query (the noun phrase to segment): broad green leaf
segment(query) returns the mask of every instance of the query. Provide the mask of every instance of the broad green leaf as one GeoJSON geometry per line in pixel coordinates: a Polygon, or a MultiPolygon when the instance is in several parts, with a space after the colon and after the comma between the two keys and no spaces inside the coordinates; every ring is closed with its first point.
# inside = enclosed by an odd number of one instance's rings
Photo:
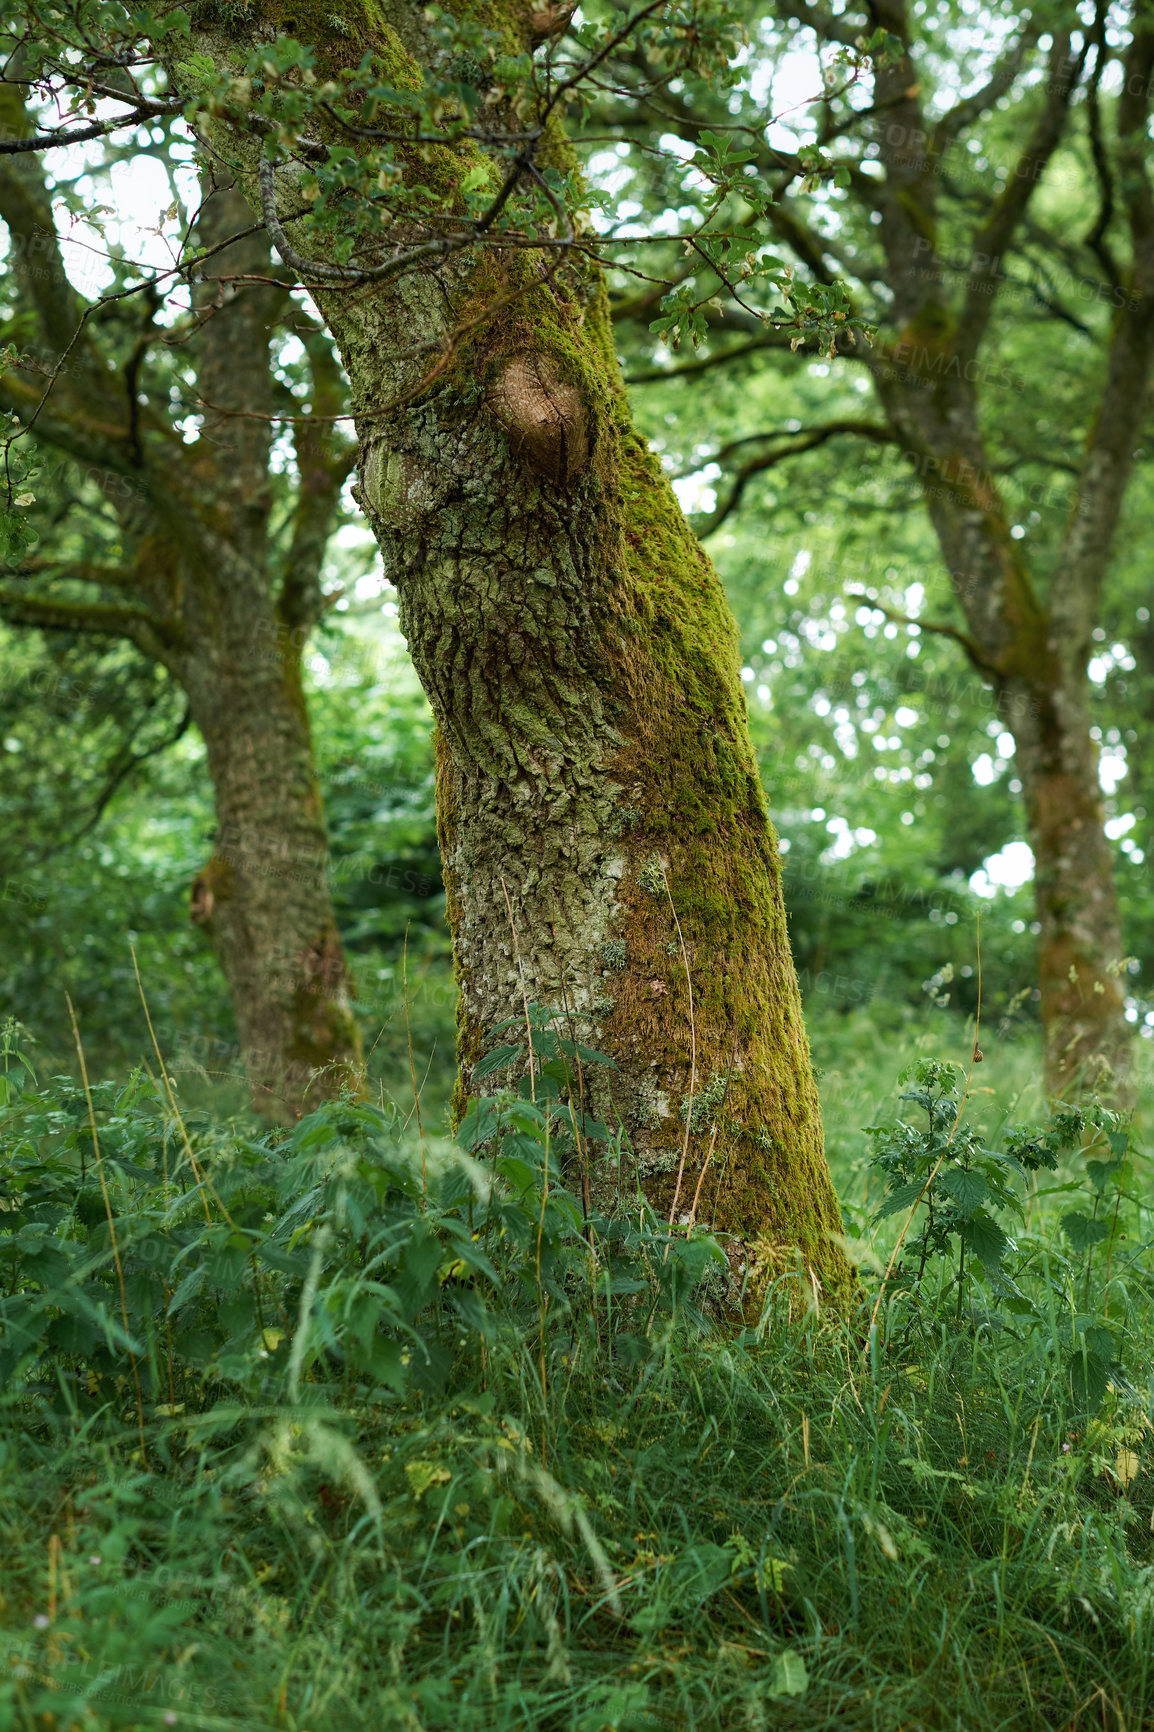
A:
{"type": "Polygon", "coordinates": [[[1070,1360],[1069,1371],[1072,1395],[1076,1404],[1080,1407],[1092,1411],[1097,1408],[1106,1393],[1109,1383],[1110,1363],[1085,1347],[1075,1351],[1070,1360]]]}
{"type": "Polygon", "coordinates": [[[479,1080],[506,1066],[523,1053],[525,1049],[523,1044],[501,1046],[485,1054],[477,1063],[474,1069],[474,1078],[479,1080]]]}
{"type": "Polygon", "coordinates": [[[880,1221],[901,1210],[910,1208],[921,1198],[927,1184],[921,1179],[897,1187],[889,1192],[874,1217],[875,1221],[880,1221]]]}
{"type": "Polygon", "coordinates": [[[618,1068],[614,1060],[609,1056],[579,1042],[574,1043],[561,1037],[558,1042],[560,1048],[567,1056],[578,1058],[583,1062],[602,1064],[614,1069],[618,1068]]]}
{"type": "Polygon", "coordinates": [[[970,1217],[990,1194],[990,1188],[986,1180],[980,1173],[962,1168],[954,1168],[943,1175],[940,1180],[941,1189],[952,1198],[965,1216],[970,1217]]]}
{"type": "Polygon", "coordinates": [[[792,1649],[785,1649],[774,1658],[770,1681],[767,1692],[771,1699],[783,1696],[801,1696],[807,1690],[809,1681],[807,1669],[803,1658],[792,1649]]]}
{"type": "Polygon", "coordinates": [[[962,1225],[961,1235],[967,1246],[987,1268],[996,1269],[1010,1244],[1007,1236],[992,1218],[980,1209],[962,1225]]]}
{"type": "Polygon", "coordinates": [[[1124,1164],[1120,1158],[1110,1162],[1091,1161],[1087,1163],[1086,1172],[1094,1191],[1100,1196],[1105,1190],[1107,1185],[1112,1177],[1119,1172],[1124,1164]]]}
{"type": "Polygon", "coordinates": [[[1071,1213],[1061,1217],[1061,1227],[1075,1252],[1083,1254],[1096,1244],[1109,1237],[1110,1227],[1107,1222],[1094,1220],[1082,1213],[1071,1213]]]}

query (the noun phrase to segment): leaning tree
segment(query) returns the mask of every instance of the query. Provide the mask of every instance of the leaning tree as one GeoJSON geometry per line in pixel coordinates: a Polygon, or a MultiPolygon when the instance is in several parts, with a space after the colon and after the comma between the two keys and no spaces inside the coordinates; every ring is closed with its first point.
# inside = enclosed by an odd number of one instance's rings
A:
{"type": "Polygon", "coordinates": [[[238,194],[208,177],[182,269],[136,273],[136,289],[83,299],[65,271],[50,192],[35,145],[39,131],[17,59],[0,89],[5,144],[0,159],[0,215],[8,227],[12,333],[0,386],[0,403],[16,420],[20,440],[8,452],[11,500],[41,492],[59,520],[33,549],[17,523],[0,592],[0,616],[15,626],[127,639],[177,681],[205,744],[218,821],[213,853],[191,887],[191,918],[203,928],[227,980],[255,1106],[286,1120],[356,1081],[361,1058],[348,977],[327,883],[327,843],[302,679],[302,650],[323,609],[321,561],[356,447],[337,431],[344,389],[329,338],[270,271],[270,251],[238,194]],[[284,320],[307,350],[312,414],[294,423],[297,480],[280,533],[273,534],[272,416],[303,408],[275,375],[272,332],[284,320]],[[10,483],[31,443],[42,456],[43,478],[10,483]],[[190,282],[190,302],[177,317],[162,317],[169,291],[190,282]],[[199,410],[199,437],[185,443],[178,423],[199,410]],[[78,534],[68,494],[76,494],[88,527],[78,534]]]}
{"type": "MultiPolygon", "coordinates": [[[[125,27],[109,8],[90,7],[83,45],[53,16],[38,20],[25,45],[42,78],[77,89],[75,48],[91,68],[93,35],[119,72],[115,87],[95,76],[85,96],[109,101],[60,124],[77,134],[132,122],[163,85],[195,124],[208,173],[241,189],[287,267],[310,291],[337,343],[349,378],[360,446],[358,496],[399,596],[402,626],[438,723],[438,819],[460,997],[459,1053],[464,1091],[501,1026],[538,1003],[566,1018],[615,1062],[577,1079],[596,1121],[627,1130],[634,1183],[671,1216],[706,1218],[730,1243],[735,1267],[760,1280],[791,1267],[817,1292],[845,1294],[849,1281],[783,907],[780,858],[750,742],[733,623],[717,575],[683,518],[661,465],[632,424],[614,349],[603,274],[604,248],[561,119],[635,41],[662,63],[658,83],[673,86],[691,64],[728,79],[737,49],[733,18],[720,6],[662,0],[568,33],[569,11],[526,4],[454,18],[366,0],[336,15],[279,0],[226,8],[209,1],[175,17],[125,27]]],[[[730,196],[761,197],[723,150],[700,158],[717,198],[707,219],[685,238],[736,288],[761,270],[747,235],[722,219],[730,196]]],[[[833,302],[811,318],[783,283],[782,324],[830,342],[847,317],[833,302]]],[[[666,317],[692,318],[674,292],[666,317]]]]}

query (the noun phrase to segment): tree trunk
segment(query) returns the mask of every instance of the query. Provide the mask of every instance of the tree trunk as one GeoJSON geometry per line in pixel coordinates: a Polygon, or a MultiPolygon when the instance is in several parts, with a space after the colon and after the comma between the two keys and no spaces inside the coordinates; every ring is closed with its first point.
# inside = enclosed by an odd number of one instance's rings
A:
{"type": "Polygon", "coordinates": [[[254,1105],[262,1113],[289,1122],[340,1090],[360,1083],[360,1043],[350,1004],[350,988],[327,882],[327,844],[300,677],[299,655],[274,649],[267,659],[187,682],[194,715],[206,743],[218,822],[213,856],[192,887],[191,918],[203,927],[228,982],[254,1105]]]}
{"type": "MultiPolygon", "coordinates": [[[[206,744],[218,825],[215,854],[193,887],[191,917],[204,927],[229,986],[255,1107],[286,1122],[361,1078],[361,1047],[326,879],[326,840],[301,679],[301,649],[321,608],[319,566],[350,457],[333,448],[328,428],[307,428],[296,442],[301,486],[282,569],[270,546],[272,409],[276,408],[269,350],[271,328],[287,296],[268,281],[269,243],[258,234],[214,255],[194,292],[200,325],[188,342],[206,412],[199,440],[185,446],[142,389],[141,351],[121,376],[109,368],[87,325],[37,422],[38,435],[118,483],[103,490],[119,519],[127,553],[121,569],[39,561],[49,577],[114,588],[117,605],[95,605],[15,587],[0,591],[0,611],[14,622],[46,628],[121,634],[167,667],[183,688],[206,744]],[[259,281],[239,286],[230,279],[244,272],[259,281]]],[[[41,169],[33,159],[0,160],[0,210],[14,236],[17,287],[56,354],[73,342],[82,311],[63,269],[41,169]]],[[[198,224],[199,243],[210,246],[251,225],[240,195],[226,190],[207,195],[198,224]]],[[[6,373],[1,396],[28,413],[44,388],[6,373]]],[[[320,414],[333,411],[323,358],[313,378],[320,414]]],[[[19,127],[27,124],[16,95],[7,91],[0,108],[19,127]]]]}
{"type": "MultiPolygon", "coordinates": [[[[891,121],[878,132],[885,177],[881,226],[897,336],[872,352],[868,364],[897,443],[914,465],[968,631],[951,631],[997,694],[1000,712],[1014,737],[1035,869],[1045,1084],[1054,1094],[1094,1088],[1128,1100],[1133,1043],[1119,975],[1122,943],[1112,855],[1104,833],[1097,751],[1090,737],[1087,664],[1110,552],[1137,444],[1154,346],[1154,205],[1142,168],[1153,38],[1139,30],[1126,51],[1134,88],[1119,110],[1119,151],[1128,166],[1125,199],[1134,244],[1129,279],[1112,329],[1098,413],[1087,438],[1074,504],[1044,599],[1029,567],[1026,541],[1015,539],[982,432],[979,359],[993,309],[997,269],[1025,215],[1031,194],[1061,140],[1078,63],[1060,33],[1050,47],[1051,78],[1013,174],[974,235],[969,277],[960,309],[947,307],[937,243],[933,153],[911,152],[906,141],[926,135],[917,77],[908,54],[877,75],[876,98],[891,121]]],[[[879,17],[905,41],[905,0],[886,0],[879,17]]]]}
{"type": "MultiPolygon", "coordinates": [[[[269,359],[270,321],[276,312],[268,289],[230,283],[238,272],[268,272],[267,240],[258,235],[216,254],[197,291],[200,306],[213,309],[198,338],[198,385],[210,406],[190,467],[189,498],[196,498],[206,466],[214,512],[205,527],[205,543],[194,544],[182,560],[183,623],[196,645],[180,669],[195,721],[205,739],[217,821],[213,858],[194,883],[190,917],[203,927],[228,982],[255,1108],[287,1122],[360,1079],[361,1046],[350,1004],[350,984],[327,884],[327,841],[302,682],[301,653],[317,607],[293,630],[289,582],[276,600],[269,551],[271,412],[274,406],[269,359]]],[[[200,243],[212,246],[248,225],[245,203],[235,191],[219,191],[206,200],[198,227],[200,243]]],[[[318,569],[332,513],[330,499],[323,536],[310,564],[318,569]]]]}
{"type": "Polygon", "coordinates": [[[1028,838],[1034,854],[1041,1020],[1045,1036],[1045,1088],[1060,1097],[1088,1090],[1128,1099],[1131,1086],[1133,1035],[1125,1019],[1121,928],[1112,855],[1103,827],[1104,814],[1097,770],[1098,754],[1089,736],[1084,672],[1076,669],[1073,681],[1026,693],[1006,692],[1001,709],[1008,719],[1015,719],[1016,763],[1023,786],[1028,838]]]}
{"type": "MultiPolygon", "coordinates": [[[[1035,853],[1046,1080],[1052,1090],[1108,1084],[1125,1098],[1133,1045],[1118,976],[1121,946],[1111,853],[1104,836],[1086,669],[1120,512],[1142,435],[1154,345],[1154,193],[1149,174],[1148,118],[1154,69],[1154,30],[1144,7],[1114,16],[1118,39],[1107,46],[1103,17],[1073,38],[1070,18],[1055,18],[1045,44],[1046,76],[1020,81],[1038,40],[1037,18],[1027,19],[963,100],[933,88],[929,37],[915,59],[907,0],[878,0],[864,11],[906,49],[877,62],[872,97],[851,129],[831,110],[825,144],[858,134],[858,151],[838,157],[852,195],[870,221],[855,232],[847,220],[833,244],[785,194],[811,163],[746,139],[760,170],[779,192],[769,220],[815,283],[830,287],[837,278],[830,251],[855,276],[886,329],[885,340],[867,348],[844,338],[839,351],[869,368],[894,442],[915,467],[967,627],[918,623],[956,638],[997,693],[1005,723],[1015,736],[1030,841],[1035,853]],[[987,394],[1015,381],[993,315],[1015,255],[1035,270],[1039,249],[1065,272],[1082,246],[1088,282],[1103,272],[1114,310],[1099,388],[1080,452],[1031,448],[1022,417],[997,414],[987,394]],[[1053,231],[1029,208],[1070,126],[1072,98],[1090,64],[1084,95],[1099,202],[1097,220],[1083,239],[1053,231]],[[1047,535],[1035,552],[1028,521],[1012,530],[1000,474],[1054,460],[1076,472],[1076,497],[1055,559],[1047,535]],[[1000,186],[963,195],[943,177],[959,143],[989,145],[971,129],[1007,101],[1016,84],[1021,94],[999,137],[1018,140],[1000,186]],[[1098,102],[1103,73],[1115,55],[1121,62],[1113,141],[1098,102]],[[961,288],[949,286],[950,258],[967,260],[961,288]],[[879,279],[888,287],[884,303],[873,298],[879,279]],[[1129,258],[1118,250],[1128,230],[1129,258]]],[[[641,99],[622,135],[657,146],[670,123],[691,146],[733,121],[721,92],[713,104],[669,88],[657,112],[641,99]]],[[[728,497],[704,528],[708,534],[733,509],[748,478],[830,437],[854,431],[876,441],[881,429],[839,417],[809,429],[792,448],[775,442],[735,467],[728,497]]],[[[816,33],[818,50],[861,42],[854,6],[834,13],[799,0],[775,0],[777,14],[816,33]]],[[[735,360],[753,348],[794,345],[788,328],[769,333],[755,312],[727,307],[701,313],[712,331],[743,331],[755,341],[727,351],[735,360]]],[[[661,290],[656,287],[620,303],[620,317],[651,317],[661,290]]],[[[657,55],[639,63],[640,91],[661,74],[657,55]]],[[[1085,331],[1055,287],[1052,312],[1085,331]]]]}
{"type": "Polygon", "coordinates": [[[718,578],[684,522],[660,465],[633,431],[617,379],[601,286],[591,275],[563,301],[539,289],[519,331],[474,360],[491,393],[485,407],[465,370],[451,386],[369,434],[360,494],[400,597],[401,623],[440,728],[439,825],[461,1000],[458,1041],[464,1087],[498,1025],[529,1000],[573,1012],[620,1070],[590,1075],[598,1115],[626,1124],[645,1192],[661,1211],[687,1214],[711,1145],[711,1169],[702,1188],[702,1216],[771,1272],[791,1266],[800,1247],[804,1269],[839,1293],[845,1268],[828,1235],[842,1230],[823,1151],[820,1115],[786,928],[780,862],[748,733],[735,630],[718,578]],[[690,1153],[678,1185],[687,1124],[690,1153]]]}
{"type": "MultiPolygon", "coordinates": [[[[1021,781],[1028,840],[1034,855],[1040,999],[1045,1088],[1055,1095],[1097,1090],[1125,1101],[1129,1094],[1133,1044],[1119,971],[1123,950],[1112,854],[1105,835],[1097,751],[1089,732],[1087,663],[1095,606],[1087,599],[1077,618],[1057,610],[1065,589],[1055,582],[1048,602],[1039,602],[1026,565],[1024,544],[1015,541],[976,433],[976,407],[963,385],[948,389],[928,378],[922,389],[891,386],[885,352],[873,364],[880,394],[903,447],[916,461],[930,514],[969,631],[958,635],[978,671],[994,686],[999,713],[1015,740],[1015,764],[1021,781]]],[[[1092,586],[1080,583],[1075,592],[1089,599],[1092,586]]]]}
{"type": "MultiPolygon", "coordinates": [[[[523,996],[580,1020],[578,1032],[613,1057],[618,1071],[586,1074],[595,1112],[627,1129],[636,1161],[625,1188],[639,1181],[659,1211],[708,1223],[726,1239],[735,1273],[760,1290],[777,1274],[796,1273],[806,1292],[844,1300],[853,1283],[837,1238],[843,1228],[824,1153],[818,1101],[786,928],[779,857],[748,732],[734,625],[715,571],[685,523],[659,463],[633,428],[617,367],[600,272],[579,254],[544,282],[535,258],[522,252],[353,294],[314,291],[343,353],[363,437],[359,496],[400,597],[401,623],[439,725],[439,822],[460,998],[458,1034],[463,1090],[500,1023],[521,1013],[523,996]],[[434,386],[391,409],[399,389],[420,386],[421,373],[396,350],[442,339],[506,295],[500,318],[483,319],[434,386]]],[[[252,141],[236,138],[254,196],[252,141]]],[[[306,222],[294,226],[294,246],[317,247],[306,222]]],[[[278,178],[282,209],[293,195],[289,172],[278,178]]]]}

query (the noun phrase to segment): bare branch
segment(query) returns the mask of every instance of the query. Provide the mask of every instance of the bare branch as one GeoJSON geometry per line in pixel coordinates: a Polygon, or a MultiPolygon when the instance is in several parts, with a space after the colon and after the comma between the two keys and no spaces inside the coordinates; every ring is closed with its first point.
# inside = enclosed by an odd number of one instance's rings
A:
{"type": "Polygon", "coordinates": [[[1147,168],[1148,126],[1154,59],[1154,23],[1136,27],[1123,59],[1124,79],[1118,106],[1119,188],[1129,225],[1132,244],[1131,268],[1123,286],[1127,291],[1113,321],[1100,405],[1088,438],[1076,498],[1051,586],[1051,608],[1068,644],[1088,646],[1140,436],[1154,358],[1154,198],[1147,168]]]}
{"type": "Polygon", "coordinates": [[[863,591],[846,590],[847,598],[861,600],[880,612],[891,622],[908,626],[915,626],[920,630],[952,639],[960,645],[975,668],[986,675],[996,675],[999,670],[985,655],[976,640],[951,625],[917,619],[879,603],[863,591]]]}
{"type": "Polygon", "coordinates": [[[1100,189],[1099,213],[1084,242],[1099,259],[1111,284],[1117,288],[1122,278],[1106,238],[1115,208],[1113,176],[1103,134],[1099,91],[1102,75],[1109,57],[1106,35],[1106,6],[1103,0],[1097,0],[1093,36],[1095,51],[1094,71],[1087,90],[1088,129],[1094,166],[1100,189]]]}
{"type": "Polygon", "coordinates": [[[166,661],[164,650],[165,631],[160,621],[143,609],[64,601],[0,587],[0,617],[13,623],[49,630],[127,638],[154,660],[166,661]]]}
{"type": "Polygon", "coordinates": [[[54,839],[52,843],[32,857],[38,865],[71,848],[95,828],[114,796],[137,768],[175,745],[187,731],[191,722],[191,711],[187,704],[177,725],[165,736],[139,752],[133,752],[131,740],[114,764],[85,821],[71,833],[54,839]]]}
{"type": "Polygon", "coordinates": [[[940,158],[958,136],[991,108],[1009,91],[1022,68],[1026,55],[1037,44],[1042,27],[1038,20],[1032,18],[1027,21],[1015,42],[997,64],[985,85],[968,97],[959,102],[942,117],[933,131],[934,156],[940,158]]]}
{"type": "Polygon", "coordinates": [[[0,140],[0,155],[14,155],[42,152],[100,138],[127,126],[139,124],[149,119],[177,115],[185,108],[183,97],[165,100],[140,100],[128,114],[90,123],[68,131],[60,129],[44,131],[21,138],[0,140]]]}
{"type": "Polygon", "coordinates": [[[858,39],[862,33],[862,25],[855,26],[846,16],[836,16],[813,4],[807,4],[805,0],[787,0],[778,8],[783,18],[812,28],[820,39],[837,42],[843,46],[856,47],[858,39]]]}
{"type": "Polygon", "coordinates": [[[694,376],[771,348],[783,349],[788,347],[788,337],[783,333],[740,344],[679,367],[667,368],[653,368],[645,372],[626,375],[624,383],[631,386],[653,383],[663,383],[670,380],[694,376]]]}

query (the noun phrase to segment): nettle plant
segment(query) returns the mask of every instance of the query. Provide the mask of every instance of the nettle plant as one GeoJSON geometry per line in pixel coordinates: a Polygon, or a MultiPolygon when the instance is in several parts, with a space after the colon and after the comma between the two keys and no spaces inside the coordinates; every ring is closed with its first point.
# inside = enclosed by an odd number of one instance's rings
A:
{"type": "Polygon", "coordinates": [[[906,1213],[888,1282],[916,1297],[915,1313],[935,1314],[944,1303],[959,1322],[967,1312],[975,1323],[993,1317],[999,1307],[1029,1328],[1046,1326],[1065,1355],[1073,1399],[1078,1408],[1096,1408],[1120,1373],[1118,1312],[1112,1328],[1093,1306],[1096,1247],[1105,1258],[1099,1284],[1108,1310],[1113,1256],[1122,1234],[1121,1205],[1140,1201],[1129,1191],[1128,1132],[1118,1114],[1099,1104],[1063,1107],[1043,1126],[1015,1126],[1002,1132],[1000,1148],[964,1121],[966,1097],[960,1066],[948,1061],[925,1058],[900,1073],[901,1099],[920,1109],[926,1120],[865,1127],[876,1142],[870,1164],[886,1177],[886,1193],[872,1224],[906,1213]],[[1071,1210],[1060,1217],[1062,1245],[1024,1233],[1028,1207],[1053,1196],[1088,1193],[1088,1210],[1071,1210]],[[1035,1174],[1058,1171],[1060,1155],[1073,1149],[1089,1156],[1083,1174],[1039,1190],[1035,1174]],[[1041,1291],[1026,1291],[1026,1280],[1041,1275],[1041,1291]],[[979,1283],[993,1309],[975,1303],[979,1283]],[[925,1280],[929,1273],[940,1276],[934,1288],[925,1280]]]}
{"type": "MultiPolygon", "coordinates": [[[[454,1144],[426,1135],[399,1106],[346,1098],[327,1102],[292,1128],[251,1137],[181,1113],[170,1078],[81,1086],[65,1075],[38,1082],[15,1023],[0,1027],[0,1381],[15,1400],[40,1412],[89,1416],[110,1407],[145,1438],[222,1403],[389,1403],[492,1380],[497,1365],[530,1356],[544,1397],[558,1355],[569,1365],[586,1352],[629,1366],[666,1349],[672,1330],[706,1326],[692,1298],[708,1268],[725,1257],[706,1235],[674,1235],[641,1200],[621,1209],[595,1209],[581,1179],[590,1148],[620,1159],[622,1140],[582,1111],[579,1073],[608,1059],[551,1029],[552,1013],[529,1007],[533,1065],[519,1086],[471,1102],[454,1144]]],[[[523,1051],[505,1046],[481,1063],[491,1074],[523,1051]]]]}

